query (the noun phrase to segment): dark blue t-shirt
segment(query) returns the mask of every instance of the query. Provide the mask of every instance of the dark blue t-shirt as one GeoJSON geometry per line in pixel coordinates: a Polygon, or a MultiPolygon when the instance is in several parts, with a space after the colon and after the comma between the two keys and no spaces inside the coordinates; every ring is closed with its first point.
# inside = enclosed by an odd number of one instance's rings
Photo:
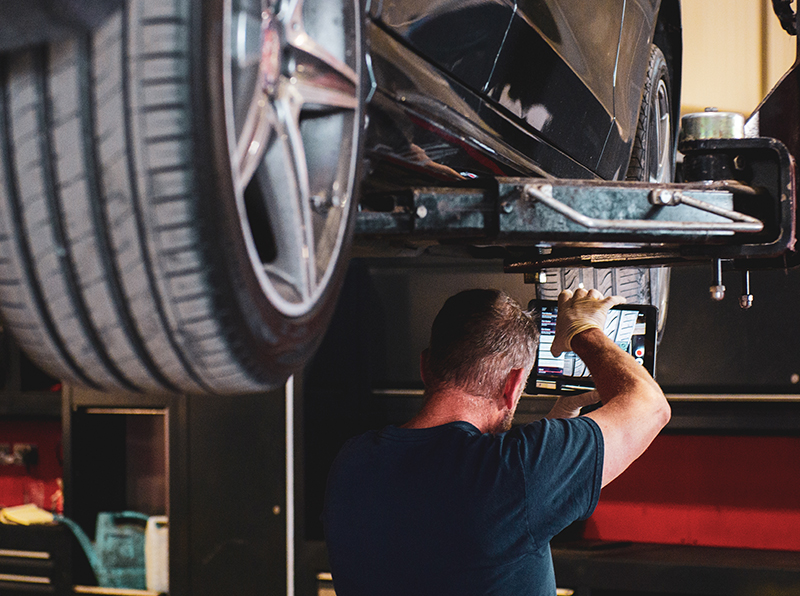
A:
{"type": "Polygon", "coordinates": [[[549,541],[573,521],[590,517],[600,495],[603,463],[603,438],[594,420],[582,417],[565,420],[541,420],[498,435],[482,434],[470,423],[458,422],[427,429],[405,429],[392,426],[356,437],[346,444],[336,459],[329,475],[323,519],[336,596],[510,595],[514,596],[556,594],[549,541]]]}

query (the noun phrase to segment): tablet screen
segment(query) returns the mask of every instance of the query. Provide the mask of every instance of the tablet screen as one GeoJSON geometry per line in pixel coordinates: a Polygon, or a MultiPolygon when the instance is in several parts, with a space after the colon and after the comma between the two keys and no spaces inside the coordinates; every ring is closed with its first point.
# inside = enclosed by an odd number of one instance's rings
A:
{"type": "MultiPolygon", "coordinates": [[[[536,301],[530,302],[529,309],[538,312],[540,337],[537,359],[528,383],[528,392],[559,393],[590,390],[594,387],[588,368],[574,352],[566,352],[557,357],[552,356],[550,350],[555,334],[557,311],[557,301],[536,301]]],[[[625,305],[612,307],[606,320],[604,331],[619,347],[630,354],[653,375],[655,367],[656,323],[656,308],[648,305],[625,305]]]]}

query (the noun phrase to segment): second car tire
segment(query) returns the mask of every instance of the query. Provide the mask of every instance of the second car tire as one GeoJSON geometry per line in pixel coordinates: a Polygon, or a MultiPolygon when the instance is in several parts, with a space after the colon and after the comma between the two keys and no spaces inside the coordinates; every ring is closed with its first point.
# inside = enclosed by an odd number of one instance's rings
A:
{"type": "MultiPolygon", "coordinates": [[[[626,179],[630,181],[673,182],[675,166],[676,137],[671,106],[671,87],[666,59],[658,46],[652,45],[639,115],[639,120],[626,179]]],[[[633,267],[628,268],[553,268],[544,270],[545,280],[537,285],[537,296],[541,299],[556,300],[561,290],[575,290],[581,285],[587,289],[595,288],[605,295],[621,295],[631,304],[651,304],[659,308],[659,335],[665,326],[669,288],[669,267],[646,268],[633,267]]]]}

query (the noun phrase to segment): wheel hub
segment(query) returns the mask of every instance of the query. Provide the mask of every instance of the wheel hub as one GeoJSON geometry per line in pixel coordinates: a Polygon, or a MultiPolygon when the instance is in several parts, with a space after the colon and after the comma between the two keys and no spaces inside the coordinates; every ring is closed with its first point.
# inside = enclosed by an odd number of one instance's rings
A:
{"type": "Polygon", "coordinates": [[[281,38],[279,28],[279,22],[270,11],[264,11],[262,16],[261,56],[260,63],[263,89],[271,98],[276,94],[279,79],[281,72],[281,38]]]}

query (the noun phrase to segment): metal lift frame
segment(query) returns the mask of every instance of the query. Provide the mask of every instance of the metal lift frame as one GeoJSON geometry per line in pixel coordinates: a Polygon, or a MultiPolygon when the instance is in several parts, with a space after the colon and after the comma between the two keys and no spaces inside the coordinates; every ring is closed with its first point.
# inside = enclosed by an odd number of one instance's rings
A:
{"type": "Polygon", "coordinates": [[[400,238],[411,243],[468,244],[472,246],[502,246],[507,252],[506,269],[510,272],[533,272],[552,266],[629,266],[633,264],[660,264],[707,259],[745,260],[755,268],[771,266],[794,249],[797,224],[794,160],[782,142],[769,138],[746,138],[685,141],[680,148],[700,180],[673,184],[532,178],[497,178],[486,188],[413,188],[407,196],[398,196],[391,211],[360,211],[355,232],[363,237],[400,238]]]}

